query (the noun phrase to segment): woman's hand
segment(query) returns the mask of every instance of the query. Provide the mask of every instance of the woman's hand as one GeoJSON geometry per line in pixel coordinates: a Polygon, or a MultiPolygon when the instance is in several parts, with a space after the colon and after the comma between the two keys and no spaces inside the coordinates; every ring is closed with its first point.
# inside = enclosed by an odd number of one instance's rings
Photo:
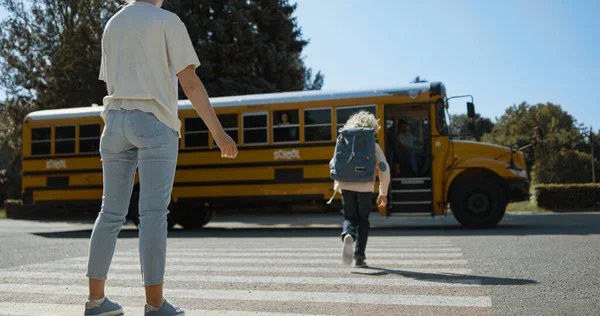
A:
{"type": "Polygon", "coordinates": [[[219,137],[215,137],[215,142],[220,149],[221,151],[221,157],[224,158],[228,158],[232,159],[237,157],[238,152],[236,143],[235,142],[228,134],[223,131],[219,137]]]}

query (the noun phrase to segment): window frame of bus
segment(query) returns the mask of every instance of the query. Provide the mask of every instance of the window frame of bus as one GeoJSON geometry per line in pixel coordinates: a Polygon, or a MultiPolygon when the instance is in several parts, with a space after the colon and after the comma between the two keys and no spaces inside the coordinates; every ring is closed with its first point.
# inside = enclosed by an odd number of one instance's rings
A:
{"type": "Polygon", "coordinates": [[[272,116],[273,120],[275,117],[275,113],[289,113],[295,111],[297,111],[298,115],[298,123],[293,124],[289,123],[288,125],[282,126],[276,126],[279,125],[273,122],[272,126],[273,134],[273,143],[281,144],[290,143],[299,143],[300,141],[300,117],[301,113],[300,109],[291,109],[289,110],[273,110],[272,112],[272,116]],[[296,140],[284,141],[276,141],[275,138],[275,129],[282,129],[285,128],[297,128],[298,133],[297,134],[297,138],[296,140]]]}
{"type": "Polygon", "coordinates": [[[333,108],[331,107],[322,107],[318,108],[308,108],[304,109],[302,114],[304,117],[303,116],[304,127],[303,125],[304,133],[304,142],[316,143],[323,142],[331,142],[332,140],[331,128],[333,125],[333,108]],[[306,124],[306,112],[313,111],[321,111],[323,110],[329,110],[330,115],[329,116],[329,123],[327,124],[306,124]],[[306,129],[312,127],[325,127],[328,126],[330,131],[330,136],[328,140],[306,140],[306,137],[307,133],[306,129]]]}
{"type": "Polygon", "coordinates": [[[77,125],[75,124],[69,124],[67,125],[58,125],[54,126],[55,131],[54,134],[55,135],[54,140],[54,154],[57,155],[63,155],[74,154],[76,153],[77,141],[77,125]],[[73,138],[58,138],[57,129],[62,128],[67,128],[69,127],[73,128],[73,138]],[[72,142],[73,144],[72,151],[66,152],[58,152],[58,143],[65,143],[67,142],[72,142]]]}
{"type": "Polygon", "coordinates": [[[79,153],[86,153],[84,154],[92,153],[96,153],[99,151],[82,151],[82,145],[81,147],[82,141],[85,141],[98,140],[98,150],[99,148],[101,135],[102,133],[101,128],[101,124],[99,123],[84,123],[82,124],[78,124],[78,131],[79,129],[78,137],[79,153]],[[81,130],[82,126],[92,126],[94,125],[98,127],[98,136],[96,137],[82,137],[81,130]]]}
{"type": "Polygon", "coordinates": [[[338,110],[342,109],[340,110],[351,108],[372,108],[375,110],[372,112],[377,118],[377,105],[375,104],[371,104],[367,105],[360,105],[344,106],[336,107],[336,139],[339,135],[339,129],[343,127],[344,126],[346,122],[353,113],[348,116],[348,119],[341,123],[338,123],[339,119],[338,110]]]}
{"type": "Polygon", "coordinates": [[[208,148],[210,143],[209,134],[209,130],[208,128],[201,117],[197,116],[192,116],[188,117],[184,117],[184,147],[187,148],[208,148]],[[206,136],[206,145],[200,146],[194,146],[188,145],[188,135],[197,135],[200,134],[205,134],[206,136]],[[188,120],[199,120],[206,129],[204,130],[199,130],[189,131],[187,127],[193,125],[188,123],[188,120]]]}
{"type": "Polygon", "coordinates": [[[446,116],[445,105],[444,101],[440,99],[440,100],[436,101],[435,105],[436,121],[436,127],[440,136],[450,136],[450,127],[447,121],[446,120],[446,116]]]}
{"type": "Polygon", "coordinates": [[[40,126],[38,127],[32,127],[31,130],[30,155],[33,156],[38,156],[51,155],[52,151],[52,126],[40,126]],[[50,132],[48,134],[48,139],[36,140],[33,139],[34,134],[34,130],[39,130],[41,129],[49,129],[50,132]],[[46,152],[39,154],[35,154],[33,149],[34,145],[34,144],[38,144],[41,143],[48,143],[49,145],[47,154],[46,152]]]}
{"type": "Polygon", "coordinates": [[[256,145],[264,145],[269,144],[270,135],[269,120],[269,111],[261,111],[259,112],[248,112],[242,113],[242,144],[251,146],[256,145]],[[245,132],[253,130],[263,130],[263,128],[266,132],[266,142],[258,143],[247,143],[246,141],[245,132]],[[253,116],[266,116],[266,127],[258,127],[246,128],[244,118],[246,117],[250,117],[253,116]]]}
{"type": "MultiPolygon", "coordinates": [[[[237,113],[227,113],[217,114],[217,117],[222,125],[223,129],[236,143],[238,146],[239,144],[239,113],[235,112],[237,113]],[[227,121],[222,119],[219,117],[227,116],[231,116],[235,115],[235,127],[226,127],[223,123],[227,121]],[[227,133],[231,131],[235,131],[236,139],[233,138],[230,133],[227,133]]],[[[218,147],[214,139],[214,137],[211,132],[212,144],[213,142],[213,147],[218,147]]]]}

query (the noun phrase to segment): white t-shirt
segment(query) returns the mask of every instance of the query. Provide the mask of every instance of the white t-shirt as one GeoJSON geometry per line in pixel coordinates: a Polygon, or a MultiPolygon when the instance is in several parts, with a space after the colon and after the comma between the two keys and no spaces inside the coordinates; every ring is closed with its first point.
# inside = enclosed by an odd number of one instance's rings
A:
{"type": "Polygon", "coordinates": [[[126,6],[112,17],[106,25],[102,39],[102,57],[99,78],[107,83],[108,95],[102,100],[105,108],[101,115],[104,120],[109,109],[136,109],[152,113],[162,122],[177,132],[180,138],[181,122],[178,117],[178,79],[176,74],[191,65],[196,69],[200,63],[185,26],[177,15],[146,2],[135,2],[126,6]]]}
{"type": "Polygon", "coordinates": [[[416,139],[411,133],[407,131],[408,132],[402,133],[404,132],[399,132],[397,137],[397,141],[402,144],[403,144],[412,148],[414,148],[416,147],[414,143],[415,143],[416,139]]]}

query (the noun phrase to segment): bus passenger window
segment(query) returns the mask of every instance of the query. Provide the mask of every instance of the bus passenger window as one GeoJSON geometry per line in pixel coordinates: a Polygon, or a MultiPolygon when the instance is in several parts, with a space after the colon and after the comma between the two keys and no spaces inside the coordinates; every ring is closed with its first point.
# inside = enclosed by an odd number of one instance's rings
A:
{"type": "Polygon", "coordinates": [[[268,112],[256,112],[254,113],[243,113],[243,127],[243,144],[268,144],[268,112]]]}
{"type": "Polygon", "coordinates": [[[201,117],[191,117],[185,118],[184,143],[186,148],[201,147],[208,147],[209,142],[208,139],[208,129],[201,117]]]}
{"type": "Polygon", "coordinates": [[[365,110],[372,113],[372,114],[376,115],[376,105],[370,105],[368,106],[354,106],[340,107],[336,108],[336,135],[339,135],[339,129],[343,127],[348,119],[354,114],[362,110],[365,110]]]}
{"type": "Polygon", "coordinates": [[[331,129],[332,119],[332,112],[331,108],[322,108],[318,109],[304,109],[304,136],[305,142],[331,141],[332,137],[331,129]]]}
{"type": "Polygon", "coordinates": [[[79,152],[84,153],[99,152],[100,137],[101,133],[99,124],[89,124],[85,125],[79,125],[79,152]]]}
{"type": "Polygon", "coordinates": [[[273,141],[278,143],[281,142],[295,142],[299,141],[299,110],[292,110],[288,111],[273,111],[273,141]]]}
{"type": "Polygon", "coordinates": [[[55,129],[55,154],[71,154],[75,153],[75,126],[56,126],[55,129]]]}
{"type": "MultiPolygon", "coordinates": [[[[238,114],[218,114],[217,117],[221,124],[224,130],[236,143],[237,144],[239,144],[238,137],[238,114]]],[[[217,146],[216,145],[213,138],[213,146],[217,146]]]]}
{"type": "Polygon", "coordinates": [[[31,133],[31,155],[46,155],[51,153],[51,127],[43,127],[41,128],[32,128],[31,133]]]}

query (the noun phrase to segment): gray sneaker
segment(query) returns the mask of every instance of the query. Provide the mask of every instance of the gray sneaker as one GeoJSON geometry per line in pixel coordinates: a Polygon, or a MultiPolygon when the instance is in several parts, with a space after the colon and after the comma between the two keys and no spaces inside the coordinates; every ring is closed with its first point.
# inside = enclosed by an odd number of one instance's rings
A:
{"type": "Polygon", "coordinates": [[[124,314],[122,306],[106,297],[105,298],[103,304],[98,304],[90,301],[86,302],[84,316],[116,316],[124,314]]]}
{"type": "Polygon", "coordinates": [[[166,299],[163,299],[163,303],[158,310],[151,311],[147,311],[149,310],[149,306],[147,304],[146,307],[145,316],[185,316],[185,311],[182,309],[169,303],[166,299]]]}
{"type": "Polygon", "coordinates": [[[369,267],[364,259],[355,259],[354,266],[356,268],[364,268],[369,267]]]}
{"type": "Polygon", "coordinates": [[[345,234],[343,241],[342,256],[342,260],[345,265],[349,265],[352,263],[353,255],[353,249],[354,241],[353,237],[349,234],[345,234]]]}

